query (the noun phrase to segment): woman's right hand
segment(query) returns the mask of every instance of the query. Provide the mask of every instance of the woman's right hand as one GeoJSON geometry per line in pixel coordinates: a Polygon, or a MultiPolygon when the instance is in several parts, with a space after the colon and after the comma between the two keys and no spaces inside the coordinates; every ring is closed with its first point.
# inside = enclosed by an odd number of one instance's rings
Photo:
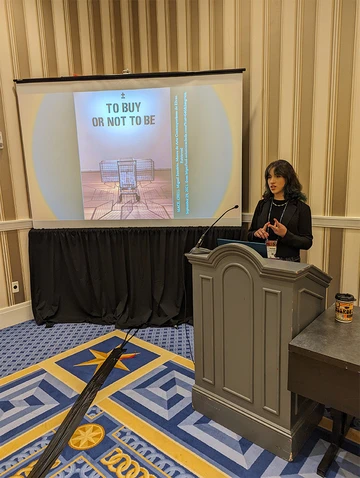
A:
{"type": "Polygon", "coordinates": [[[269,234],[267,231],[268,225],[269,227],[270,222],[268,222],[261,228],[259,228],[256,232],[255,230],[254,236],[258,238],[264,239],[264,240],[268,239],[269,235],[269,234]]]}

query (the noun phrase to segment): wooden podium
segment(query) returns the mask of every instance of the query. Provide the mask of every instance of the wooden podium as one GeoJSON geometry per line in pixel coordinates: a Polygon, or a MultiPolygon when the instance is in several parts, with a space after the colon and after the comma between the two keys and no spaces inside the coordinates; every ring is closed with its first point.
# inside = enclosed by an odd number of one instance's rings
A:
{"type": "Polygon", "coordinates": [[[323,406],[288,391],[288,346],[290,341],[320,314],[325,310],[326,291],[332,278],[312,265],[263,258],[248,246],[233,243],[221,246],[207,254],[186,254],[193,267],[193,297],[195,364],[195,382],[192,395],[194,409],[231,430],[286,460],[292,461],[323,415],[323,406]]]}

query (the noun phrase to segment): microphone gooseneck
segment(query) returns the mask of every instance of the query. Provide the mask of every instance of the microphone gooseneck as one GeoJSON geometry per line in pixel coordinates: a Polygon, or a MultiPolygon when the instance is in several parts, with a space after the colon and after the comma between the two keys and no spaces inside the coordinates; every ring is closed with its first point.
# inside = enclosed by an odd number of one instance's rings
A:
{"type": "Polygon", "coordinates": [[[215,225],[221,218],[231,210],[239,208],[239,205],[235,205],[224,212],[214,223],[209,226],[201,236],[194,248],[190,249],[190,253],[197,254],[203,254],[208,253],[211,251],[209,249],[203,248],[201,246],[205,237],[207,234],[215,225]]]}

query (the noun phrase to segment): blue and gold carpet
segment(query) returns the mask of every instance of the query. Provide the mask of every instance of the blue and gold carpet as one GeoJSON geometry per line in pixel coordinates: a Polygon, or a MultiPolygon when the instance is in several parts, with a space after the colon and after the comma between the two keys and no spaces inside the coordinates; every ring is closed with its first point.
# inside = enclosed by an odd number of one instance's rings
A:
{"type": "MultiPolygon", "coordinates": [[[[135,337],[128,345],[126,352],[108,377],[82,422],[47,476],[61,478],[95,478],[100,477],[155,478],[296,477],[317,478],[316,469],[328,445],[329,433],[320,428],[315,431],[293,463],[288,463],[201,415],[191,408],[191,391],[194,380],[193,363],[189,359],[135,337]]],[[[85,386],[113,348],[119,345],[126,334],[120,331],[113,331],[0,379],[0,477],[26,477],[50,441],[54,433],[85,386]]],[[[347,439],[328,475],[329,478],[338,477],[359,477],[360,462],[358,445],[347,439]]]]}

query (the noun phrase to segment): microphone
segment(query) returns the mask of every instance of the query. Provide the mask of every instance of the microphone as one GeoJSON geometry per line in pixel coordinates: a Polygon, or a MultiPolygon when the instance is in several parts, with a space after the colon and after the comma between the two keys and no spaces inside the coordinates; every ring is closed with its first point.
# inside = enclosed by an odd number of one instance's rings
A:
{"type": "Polygon", "coordinates": [[[206,230],[201,236],[196,245],[190,251],[190,253],[195,254],[206,254],[212,251],[206,248],[202,248],[201,246],[206,235],[209,231],[209,230],[213,228],[218,221],[227,213],[232,210],[235,209],[239,208],[239,205],[235,205],[224,212],[213,224],[209,226],[206,230]]]}

